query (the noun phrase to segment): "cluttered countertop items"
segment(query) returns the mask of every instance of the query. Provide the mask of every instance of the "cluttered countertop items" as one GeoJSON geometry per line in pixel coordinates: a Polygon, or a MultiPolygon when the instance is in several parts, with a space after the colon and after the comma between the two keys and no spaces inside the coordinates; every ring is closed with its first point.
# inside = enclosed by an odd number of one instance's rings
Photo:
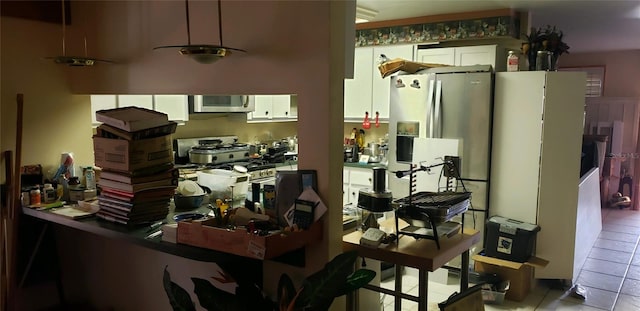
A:
{"type": "Polygon", "coordinates": [[[276,165],[297,156],[296,140],[292,138],[284,139],[265,147],[240,143],[234,136],[181,139],[171,140],[177,125],[164,114],[136,107],[96,111],[96,119],[102,123],[93,138],[95,167],[86,167],[81,178],[75,176],[72,153],[65,154],[54,179],[44,187],[38,186],[44,181],[41,169],[33,178],[35,190],[49,194],[52,188],[56,190],[51,198],[52,202],[30,202],[24,206],[36,209],[46,209],[56,212],[62,208],[70,210],[62,216],[77,218],[94,215],[100,220],[135,229],[155,224],[159,227],[148,235],[147,239],[159,239],[234,253],[239,255],[262,259],[321,239],[322,230],[317,222],[326,210],[317,193],[315,171],[287,171],[281,182],[276,181],[276,165]],[[240,238],[240,233],[251,241],[251,252],[246,251],[248,246],[241,243],[243,250],[236,250],[236,245],[222,244],[210,245],[196,237],[215,234],[217,241],[240,238]],[[72,195],[76,189],[82,189],[82,197],[72,195]]]}

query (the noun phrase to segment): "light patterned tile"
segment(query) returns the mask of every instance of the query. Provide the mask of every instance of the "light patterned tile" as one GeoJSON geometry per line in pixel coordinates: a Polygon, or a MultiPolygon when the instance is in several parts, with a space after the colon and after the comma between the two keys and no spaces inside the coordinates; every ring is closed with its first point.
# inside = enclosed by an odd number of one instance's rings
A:
{"type": "Polygon", "coordinates": [[[601,231],[599,237],[597,238],[602,239],[604,239],[618,241],[633,243],[637,243],[638,238],[639,234],[634,234],[617,232],[605,231],[601,231]]]}
{"type": "Polygon", "coordinates": [[[618,292],[622,283],[623,278],[605,274],[583,270],[580,274],[578,278],[576,283],[581,285],[585,287],[589,287],[599,289],[606,290],[614,292],[618,292]]]}
{"type": "Polygon", "coordinates": [[[630,262],[632,255],[631,253],[617,251],[605,249],[593,247],[587,257],[591,258],[609,261],[625,264],[627,264],[630,262]]]}
{"type": "Polygon", "coordinates": [[[538,311],[598,311],[607,310],[601,308],[593,307],[583,303],[578,303],[573,300],[557,299],[550,297],[546,297],[537,307],[535,310],[538,311]]]}
{"type": "Polygon", "coordinates": [[[630,226],[619,224],[610,224],[606,223],[608,224],[603,224],[603,231],[619,232],[623,233],[636,234],[640,234],[640,227],[630,226]]]}
{"type": "Polygon", "coordinates": [[[627,264],[619,263],[603,260],[591,258],[587,258],[582,268],[583,271],[589,271],[612,275],[620,277],[624,277],[627,269],[627,264]]]}
{"type": "Polygon", "coordinates": [[[605,290],[584,286],[583,287],[586,291],[586,299],[582,300],[583,299],[576,298],[570,295],[564,298],[564,300],[575,302],[577,304],[582,304],[590,306],[607,310],[612,310],[617,296],[618,295],[617,291],[611,291],[605,290]]]}
{"type": "Polygon", "coordinates": [[[594,247],[602,248],[607,249],[625,252],[632,253],[633,253],[636,247],[636,243],[627,242],[619,241],[604,239],[597,239],[594,244],[594,247]]]}
{"type": "Polygon", "coordinates": [[[607,218],[605,221],[606,224],[613,224],[629,226],[636,227],[640,227],[640,220],[624,218],[607,218]]]}
{"type": "Polygon", "coordinates": [[[633,296],[622,294],[620,294],[618,298],[615,306],[613,310],[614,311],[635,311],[640,310],[640,297],[633,296]]]}
{"type": "Polygon", "coordinates": [[[621,294],[625,294],[638,297],[640,296],[640,280],[626,279],[625,279],[622,285],[622,288],[620,292],[621,294]]]}
{"type": "Polygon", "coordinates": [[[640,252],[636,252],[632,260],[631,264],[634,265],[640,265],[640,252]]]}
{"type": "Polygon", "coordinates": [[[625,278],[628,279],[640,280],[640,266],[634,265],[630,265],[629,267],[628,265],[628,270],[626,275],[625,278]]]}

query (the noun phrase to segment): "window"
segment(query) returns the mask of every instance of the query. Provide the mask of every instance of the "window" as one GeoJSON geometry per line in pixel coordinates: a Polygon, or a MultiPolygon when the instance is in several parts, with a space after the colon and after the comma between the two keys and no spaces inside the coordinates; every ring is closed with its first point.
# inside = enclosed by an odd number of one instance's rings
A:
{"type": "Polygon", "coordinates": [[[603,91],[605,72],[605,66],[594,66],[592,67],[574,67],[560,68],[559,71],[575,71],[584,72],[587,74],[586,83],[586,90],[585,97],[599,97],[603,96],[603,91]]]}

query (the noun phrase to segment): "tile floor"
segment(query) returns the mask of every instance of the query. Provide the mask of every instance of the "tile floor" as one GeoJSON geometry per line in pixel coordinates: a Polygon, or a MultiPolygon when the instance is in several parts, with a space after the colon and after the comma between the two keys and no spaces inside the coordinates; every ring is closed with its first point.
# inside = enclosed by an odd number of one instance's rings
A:
{"type": "MultiPolygon", "coordinates": [[[[485,305],[485,310],[514,310],[521,311],[542,310],[546,311],[555,310],[567,311],[572,310],[595,311],[607,310],[618,311],[635,311],[640,310],[640,249],[638,245],[640,234],[640,211],[612,209],[602,209],[603,228],[578,277],[577,282],[587,290],[586,300],[582,300],[572,297],[567,289],[559,289],[548,283],[538,282],[523,302],[515,302],[507,300],[501,305],[485,305]]],[[[445,300],[450,295],[460,289],[457,280],[448,280],[447,285],[431,281],[428,285],[428,310],[438,310],[437,303],[445,300]]],[[[405,292],[417,296],[417,274],[408,269],[403,276],[403,288],[405,292]]],[[[387,311],[394,310],[394,297],[381,294],[381,310],[387,311]]],[[[403,299],[402,310],[417,310],[417,303],[403,299]]],[[[381,287],[393,289],[393,277],[382,282],[381,287]]]]}

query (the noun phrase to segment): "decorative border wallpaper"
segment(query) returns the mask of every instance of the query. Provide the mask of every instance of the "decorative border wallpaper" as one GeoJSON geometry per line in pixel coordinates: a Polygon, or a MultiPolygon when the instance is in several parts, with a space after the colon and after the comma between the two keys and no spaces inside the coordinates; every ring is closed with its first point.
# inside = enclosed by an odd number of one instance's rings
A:
{"type": "Polygon", "coordinates": [[[358,47],[376,45],[382,45],[406,43],[423,43],[437,41],[441,42],[455,40],[466,39],[494,38],[507,36],[519,38],[519,19],[512,16],[501,16],[499,17],[494,17],[455,21],[420,24],[388,27],[373,29],[356,30],[356,37],[355,46],[358,47]]]}

